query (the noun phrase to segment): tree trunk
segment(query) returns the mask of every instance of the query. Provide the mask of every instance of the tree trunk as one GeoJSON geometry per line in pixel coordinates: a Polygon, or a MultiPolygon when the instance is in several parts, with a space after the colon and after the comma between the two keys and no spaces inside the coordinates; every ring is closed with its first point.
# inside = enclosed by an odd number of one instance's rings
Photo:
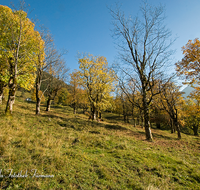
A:
{"type": "Polygon", "coordinates": [[[93,117],[95,121],[97,119],[96,114],[96,109],[94,109],[93,113],[93,117]]]}
{"type": "Polygon", "coordinates": [[[9,94],[6,108],[5,113],[8,114],[12,114],[13,106],[15,99],[16,88],[17,86],[16,82],[16,78],[12,77],[9,82],[9,94]]]}
{"type": "Polygon", "coordinates": [[[6,110],[5,109],[6,114],[12,114],[13,106],[15,99],[15,95],[16,91],[14,89],[10,89],[9,91],[9,95],[7,103],[6,110]]]}
{"type": "Polygon", "coordinates": [[[126,123],[126,116],[127,115],[123,114],[124,118],[124,122],[126,123]]]}
{"type": "Polygon", "coordinates": [[[99,114],[98,118],[101,119],[102,119],[102,115],[100,110],[99,113],[99,114]]]}
{"type": "Polygon", "coordinates": [[[124,121],[126,124],[126,116],[125,105],[123,103],[123,113],[124,121]]]}
{"type": "Polygon", "coordinates": [[[49,99],[48,97],[47,104],[46,111],[50,111],[51,101],[50,97],[49,99]]]}
{"type": "Polygon", "coordinates": [[[153,139],[150,127],[149,110],[149,105],[147,104],[146,91],[146,90],[143,86],[143,108],[144,120],[144,124],[146,136],[146,140],[150,141],[154,140],[153,139]]]}
{"type": "Polygon", "coordinates": [[[198,133],[198,125],[193,125],[193,128],[194,136],[199,136],[198,133]]]}
{"type": "Polygon", "coordinates": [[[136,122],[135,118],[133,119],[134,123],[134,127],[136,127],[136,122]]]}
{"type": "Polygon", "coordinates": [[[150,141],[154,140],[153,139],[150,127],[150,121],[149,123],[148,113],[143,114],[145,115],[144,118],[145,131],[146,135],[146,139],[150,141]]]}
{"type": "Polygon", "coordinates": [[[174,134],[175,130],[173,119],[170,119],[171,131],[172,134],[173,132],[174,134]]]}
{"type": "Polygon", "coordinates": [[[0,92],[0,104],[2,104],[3,100],[3,93],[0,92]]]}
{"type": "Polygon", "coordinates": [[[129,118],[127,113],[126,116],[126,122],[129,123],[129,118]]]}
{"type": "Polygon", "coordinates": [[[176,130],[178,135],[178,138],[181,139],[181,136],[180,129],[179,125],[177,121],[177,118],[174,118],[173,121],[175,128],[174,130],[176,130]]]}
{"type": "Polygon", "coordinates": [[[180,126],[179,128],[178,119],[177,109],[176,108],[176,113],[175,124],[178,135],[178,139],[181,139],[180,126]]]}
{"type": "Polygon", "coordinates": [[[178,123],[177,126],[178,138],[181,139],[181,136],[180,127],[178,123]]]}
{"type": "Polygon", "coordinates": [[[41,83],[41,76],[42,72],[39,68],[37,72],[36,85],[36,115],[39,115],[40,113],[40,108],[41,98],[39,94],[41,83]]]}
{"type": "Polygon", "coordinates": [[[149,112],[148,105],[146,108],[144,105],[144,125],[145,129],[146,137],[147,140],[152,141],[153,139],[150,127],[149,116],[149,112]]]}
{"type": "Polygon", "coordinates": [[[141,126],[143,129],[144,125],[144,119],[141,115],[141,126]]]}
{"type": "Polygon", "coordinates": [[[36,115],[39,115],[40,114],[40,110],[41,98],[37,98],[36,103],[36,115]]]}
{"type": "Polygon", "coordinates": [[[92,116],[92,120],[96,120],[96,108],[93,104],[91,110],[92,116]]]}
{"type": "Polygon", "coordinates": [[[0,81],[0,104],[2,104],[3,98],[3,92],[6,85],[5,84],[3,81],[0,81]]]}
{"type": "Polygon", "coordinates": [[[73,109],[73,113],[76,114],[76,106],[74,104],[73,109]]]}

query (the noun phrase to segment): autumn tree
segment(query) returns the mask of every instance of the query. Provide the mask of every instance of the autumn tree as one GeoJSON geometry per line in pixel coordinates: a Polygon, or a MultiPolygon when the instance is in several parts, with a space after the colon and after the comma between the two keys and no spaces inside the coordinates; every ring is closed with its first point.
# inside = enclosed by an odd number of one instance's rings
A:
{"type": "Polygon", "coordinates": [[[3,96],[5,87],[8,85],[8,73],[7,75],[8,69],[8,64],[6,64],[6,60],[4,56],[3,57],[2,53],[0,53],[0,104],[2,104],[3,96]]]}
{"type": "MultiPolygon", "coordinates": [[[[163,89],[161,94],[160,92],[160,96],[159,101],[161,102],[162,106],[163,109],[169,114],[171,122],[171,131],[172,133],[175,132],[176,129],[178,133],[178,138],[181,139],[181,135],[180,128],[178,121],[178,112],[182,110],[180,110],[182,104],[182,100],[181,93],[179,90],[179,87],[177,86],[172,82],[168,82],[168,83],[163,89]]],[[[162,86],[161,87],[162,89],[162,86]]]]}
{"type": "MultiPolygon", "coordinates": [[[[40,115],[40,107],[41,99],[44,95],[47,90],[48,89],[51,82],[50,82],[53,76],[53,74],[57,73],[61,65],[63,65],[62,62],[63,62],[62,57],[65,52],[59,52],[56,48],[54,44],[52,35],[50,33],[47,29],[43,27],[40,32],[42,38],[45,43],[44,49],[44,53],[39,45],[39,50],[41,50],[37,52],[37,58],[35,62],[36,68],[36,78],[35,82],[36,94],[36,115],[40,115]],[[44,92],[40,95],[39,96],[39,91],[40,91],[44,92]],[[46,73],[50,73],[47,76],[46,73]]],[[[63,70],[59,72],[63,72],[65,70],[63,70]]]]}
{"type": "Polygon", "coordinates": [[[55,103],[57,103],[59,105],[64,105],[64,106],[69,104],[69,98],[70,94],[67,88],[64,87],[62,88],[58,91],[57,97],[56,95],[55,99],[55,103]]]}
{"type": "Polygon", "coordinates": [[[44,94],[48,87],[48,83],[45,83],[46,85],[43,90],[41,90],[41,86],[44,81],[48,80],[48,78],[45,78],[44,80],[45,71],[50,67],[51,63],[48,59],[52,55],[52,51],[55,51],[53,47],[53,41],[52,37],[46,29],[42,29],[41,31],[42,39],[43,39],[45,43],[44,52],[39,45],[39,50],[37,54],[37,59],[35,60],[36,70],[36,77],[35,84],[36,94],[35,92],[36,98],[36,115],[39,115],[40,113],[40,108],[41,100],[44,95],[44,94]],[[42,91],[42,93],[39,92],[42,91]]]}
{"type": "MultiPolygon", "coordinates": [[[[37,101],[36,98],[36,89],[32,89],[31,96],[31,100],[35,102],[37,101]]],[[[41,102],[45,102],[45,97],[41,95],[44,93],[41,91],[39,91],[39,96],[43,97],[41,98],[41,102]]]]}
{"type": "Polygon", "coordinates": [[[92,116],[92,119],[96,119],[98,112],[101,112],[101,110],[106,108],[109,104],[109,102],[108,98],[113,87],[114,77],[114,72],[108,67],[108,63],[105,57],[101,56],[96,57],[92,55],[89,55],[79,59],[80,77],[80,82],[87,92],[88,99],[90,103],[91,112],[92,116]]]}
{"type": "MultiPolygon", "coordinates": [[[[189,84],[193,86],[194,83],[200,84],[200,42],[198,38],[197,38],[193,40],[195,41],[189,40],[188,43],[184,46],[182,48],[183,54],[184,56],[181,61],[177,62],[176,65],[176,70],[178,75],[186,79],[185,83],[189,84]]],[[[199,119],[198,114],[199,116],[199,106],[200,98],[199,100],[200,94],[200,87],[197,85],[194,89],[194,90],[190,95],[191,101],[194,103],[191,103],[186,106],[187,122],[191,124],[193,130],[195,135],[198,135],[198,131],[199,119]],[[189,109],[189,105],[191,106],[189,109]]]]}
{"type": "Polygon", "coordinates": [[[185,114],[183,118],[184,122],[184,126],[189,128],[192,129],[193,132],[195,136],[198,136],[199,135],[198,132],[200,124],[200,109],[199,102],[197,102],[193,99],[191,98],[187,100],[185,105],[183,107],[185,114]]]}
{"type": "Polygon", "coordinates": [[[200,42],[198,38],[197,38],[193,40],[195,41],[189,40],[188,43],[184,46],[182,48],[183,54],[184,56],[181,61],[177,62],[176,65],[176,70],[178,74],[179,75],[185,77],[186,80],[191,84],[195,82],[199,82],[200,80],[200,42]]]}
{"type": "Polygon", "coordinates": [[[83,109],[83,114],[87,109],[89,104],[87,95],[86,90],[83,89],[80,83],[81,78],[80,77],[80,72],[77,70],[73,70],[75,71],[70,74],[70,87],[71,85],[69,99],[69,104],[73,109],[74,114],[76,114],[77,109],[79,108],[83,109]]]}
{"type": "Polygon", "coordinates": [[[89,103],[87,95],[87,91],[84,89],[80,88],[78,91],[78,97],[77,95],[78,103],[78,108],[82,109],[83,110],[83,114],[85,114],[85,113],[89,107],[89,103]]]}
{"type": "Polygon", "coordinates": [[[67,74],[69,70],[70,69],[66,68],[66,62],[62,59],[58,59],[55,63],[51,65],[51,68],[49,68],[49,74],[50,76],[48,80],[48,87],[46,93],[47,98],[47,102],[46,111],[50,111],[50,106],[52,101],[54,100],[58,93],[58,91],[66,85],[65,83],[67,78],[67,74]]]}
{"type": "Polygon", "coordinates": [[[163,12],[164,10],[162,6],[152,7],[145,3],[141,8],[141,20],[139,17],[131,18],[125,18],[125,15],[118,7],[116,11],[111,10],[111,14],[113,18],[114,32],[117,42],[121,51],[120,55],[121,59],[124,64],[121,63],[116,66],[121,69],[121,70],[127,78],[126,81],[136,80],[138,84],[138,90],[141,94],[142,98],[142,109],[144,116],[144,121],[146,137],[147,140],[153,140],[153,139],[150,127],[149,109],[152,98],[161,92],[157,91],[153,91],[153,87],[155,86],[158,79],[162,78],[162,82],[167,81],[167,77],[164,77],[164,68],[167,64],[170,56],[173,53],[169,49],[172,43],[169,39],[171,33],[166,28],[164,24],[164,19],[163,12]],[[151,92],[149,97],[147,97],[147,92],[151,92]]]}
{"type": "MultiPolygon", "coordinates": [[[[43,50],[44,43],[39,33],[34,28],[34,24],[27,17],[27,13],[23,9],[24,5],[22,2],[21,6],[21,10],[12,11],[11,9],[6,6],[0,5],[0,31],[1,29],[0,43],[1,59],[3,56],[4,63],[7,64],[6,70],[1,71],[1,75],[5,74],[3,81],[7,80],[9,89],[9,94],[6,109],[6,113],[12,113],[16,90],[18,85],[26,89],[32,89],[35,78],[35,61],[37,58],[37,54],[39,50],[38,47],[39,45],[43,50]]],[[[2,83],[2,76],[1,78],[1,85],[2,83]]]]}
{"type": "Polygon", "coordinates": [[[78,107],[79,102],[81,97],[80,96],[80,85],[79,80],[80,82],[80,78],[79,74],[81,74],[76,70],[70,74],[70,84],[72,88],[72,90],[70,96],[70,104],[72,107],[74,111],[74,114],[76,114],[76,111],[78,107]]]}
{"type": "Polygon", "coordinates": [[[192,91],[188,97],[189,99],[186,100],[186,102],[183,107],[185,114],[183,118],[184,122],[185,122],[185,126],[188,127],[193,130],[194,135],[197,136],[198,136],[198,132],[200,124],[200,87],[198,86],[196,87],[194,87],[194,91],[192,91]]]}

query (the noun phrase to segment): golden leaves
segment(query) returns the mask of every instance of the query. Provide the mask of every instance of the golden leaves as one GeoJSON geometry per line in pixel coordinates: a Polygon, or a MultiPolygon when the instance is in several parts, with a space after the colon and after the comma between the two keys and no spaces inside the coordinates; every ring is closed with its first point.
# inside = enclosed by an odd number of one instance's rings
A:
{"type": "Polygon", "coordinates": [[[12,68],[18,68],[11,71],[14,72],[17,77],[18,82],[23,88],[30,89],[35,79],[35,75],[33,74],[35,71],[35,63],[38,57],[38,52],[40,52],[40,62],[42,62],[44,58],[44,43],[40,36],[39,32],[34,29],[35,25],[27,17],[27,13],[21,10],[17,11],[13,11],[8,7],[0,5],[0,31],[2,35],[0,37],[0,53],[1,55],[0,60],[4,64],[0,65],[1,72],[7,73],[8,77],[12,74],[4,70],[11,70],[10,65],[5,60],[12,58],[13,62],[11,63],[13,64],[12,68]]]}
{"type": "Polygon", "coordinates": [[[199,78],[200,66],[200,42],[198,38],[197,38],[193,40],[195,41],[189,40],[188,43],[184,46],[182,47],[183,55],[184,53],[184,58],[180,61],[176,63],[176,70],[179,75],[185,75],[187,80],[188,79],[195,81],[194,80],[194,79],[199,78]]]}
{"type": "Polygon", "coordinates": [[[109,99],[110,93],[113,89],[114,76],[114,72],[110,69],[109,69],[107,60],[105,57],[101,56],[96,57],[90,54],[88,56],[81,59],[79,59],[80,77],[80,82],[82,85],[87,91],[90,102],[97,106],[99,109],[104,108],[109,104],[106,100],[109,99]]]}

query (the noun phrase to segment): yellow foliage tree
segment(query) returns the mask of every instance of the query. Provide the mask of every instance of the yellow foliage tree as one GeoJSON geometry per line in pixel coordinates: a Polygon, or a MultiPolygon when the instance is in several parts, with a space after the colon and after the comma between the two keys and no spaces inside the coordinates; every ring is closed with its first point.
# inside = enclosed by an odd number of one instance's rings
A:
{"type": "MultiPolygon", "coordinates": [[[[31,94],[31,98],[33,102],[34,100],[36,103],[36,89],[34,89],[31,94]]],[[[41,102],[45,102],[45,96],[44,96],[42,91],[39,91],[39,95],[41,98],[41,102]]]]}
{"type": "Polygon", "coordinates": [[[115,81],[114,77],[114,73],[113,70],[109,69],[108,64],[108,63],[105,57],[101,56],[97,57],[94,56],[89,54],[88,56],[81,59],[79,59],[80,77],[80,84],[86,89],[89,102],[90,102],[91,113],[92,115],[92,119],[96,119],[98,112],[101,112],[102,109],[106,109],[109,104],[109,100],[110,94],[113,89],[113,82],[115,81]]]}
{"type": "Polygon", "coordinates": [[[38,44],[43,49],[44,43],[40,36],[39,32],[35,31],[33,23],[27,17],[27,13],[22,10],[12,11],[9,7],[0,5],[0,34],[1,32],[0,39],[0,59],[3,66],[0,70],[1,71],[0,80],[8,83],[9,90],[9,94],[6,109],[6,113],[12,113],[12,108],[14,103],[17,84],[24,88],[30,90],[33,86],[35,79],[35,61],[38,57],[37,56],[37,52],[39,51],[38,44]]]}
{"type": "Polygon", "coordinates": [[[183,107],[185,114],[183,118],[185,127],[187,127],[193,130],[194,135],[197,136],[198,136],[198,131],[200,123],[200,110],[199,101],[195,101],[194,99],[188,99],[184,105],[183,107]]]}
{"type": "Polygon", "coordinates": [[[182,49],[184,56],[181,61],[177,62],[176,65],[176,71],[177,71],[179,75],[185,75],[186,77],[186,79],[190,80],[190,83],[192,83],[196,81],[199,82],[200,76],[200,42],[198,38],[197,38],[193,40],[195,41],[189,40],[188,42],[184,47],[183,45],[182,49]]]}

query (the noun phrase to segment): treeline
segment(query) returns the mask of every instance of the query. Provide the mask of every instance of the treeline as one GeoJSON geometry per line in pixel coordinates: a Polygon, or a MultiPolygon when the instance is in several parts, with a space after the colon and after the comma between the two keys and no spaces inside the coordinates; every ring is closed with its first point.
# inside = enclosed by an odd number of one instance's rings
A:
{"type": "Polygon", "coordinates": [[[126,19],[125,14],[118,7],[116,10],[110,9],[111,14],[113,18],[114,36],[116,37],[120,52],[120,58],[116,64],[109,68],[106,58],[102,56],[94,56],[90,54],[80,57],[78,61],[80,70],[76,70],[69,74],[69,70],[66,66],[63,56],[66,52],[61,52],[57,50],[53,42],[53,38],[48,30],[41,28],[37,31],[33,22],[29,19],[22,6],[20,10],[13,10],[8,7],[0,5],[0,28],[1,32],[0,43],[0,102],[2,102],[3,94],[8,88],[8,97],[5,111],[6,115],[12,114],[17,87],[27,90],[32,90],[32,98],[36,103],[36,108],[35,113],[39,116],[41,101],[46,101],[46,111],[50,111],[50,106],[52,101],[57,104],[72,106],[74,114],[80,109],[87,113],[92,120],[100,120],[102,116],[102,111],[111,111],[123,116],[125,122],[133,121],[135,127],[137,123],[144,127],[147,140],[153,140],[151,132],[151,126],[154,122],[157,128],[161,128],[161,126],[170,126],[172,134],[177,130],[178,138],[181,138],[181,129],[187,128],[193,130],[194,135],[198,135],[198,131],[200,119],[199,112],[199,95],[200,89],[197,87],[187,100],[184,100],[180,92],[180,87],[175,84],[178,75],[182,76],[189,80],[190,85],[199,81],[199,52],[200,42],[196,38],[193,43],[191,40],[183,47],[184,58],[179,62],[175,63],[177,73],[170,72],[169,59],[173,52],[169,49],[173,43],[170,31],[165,27],[163,18],[163,6],[151,7],[145,4],[141,9],[142,18],[126,19]],[[70,82],[66,82],[70,75],[70,82]]]}

